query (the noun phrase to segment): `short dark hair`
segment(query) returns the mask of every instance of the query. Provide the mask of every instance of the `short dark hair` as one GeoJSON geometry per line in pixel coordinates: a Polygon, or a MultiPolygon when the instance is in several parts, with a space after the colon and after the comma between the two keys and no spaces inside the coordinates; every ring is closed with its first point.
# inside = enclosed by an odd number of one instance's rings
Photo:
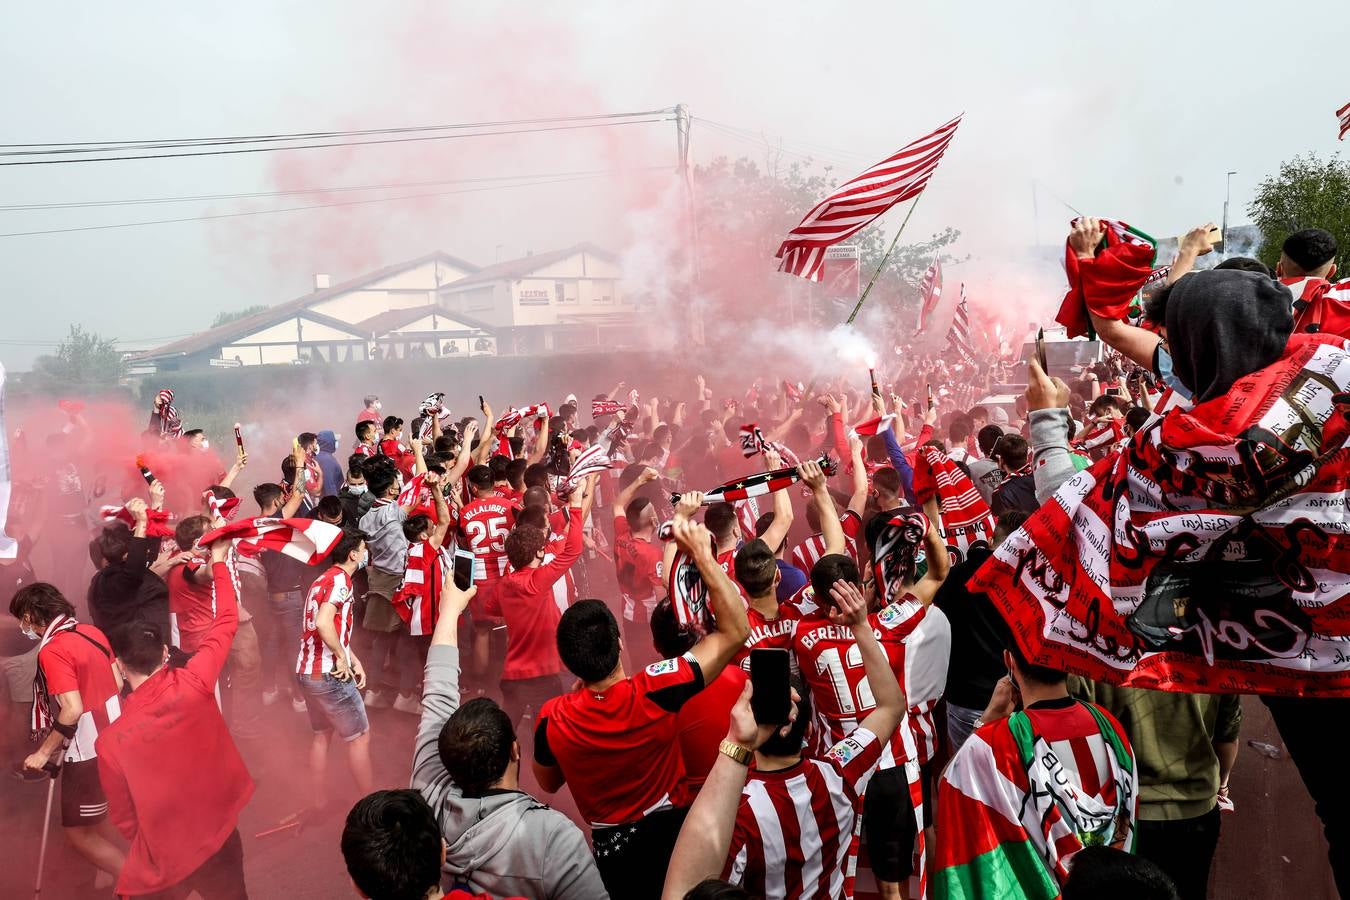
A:
{"type": "Polygon", "coordinates": [[[508,469],[512,459],[499,455],[494,455],[489,460],[487,466],[494,482],[507,480],[508,476],[508,469]]]}
{"type": "Polygon", "coordinates": [[[736,582],[752,597],[764,596],[773,589],[774,578],[777,571],[777,561],[773,551],[766,542],[758,537],[743,544],[736,552],[734,560],[734,569],[736,582]]]}
{"type": "MultiPolygon", "coordinates": [[[[773,510],[769,510],[761,515],[756,521],[754,531],[755,537],[760,538],[765,534],[772,525],[775,519],[775,514],[773,510]]],[[[780,552],[787,539],[785,534],[778,547],[769,548],[776,554],[780,552]]]]}
{"type": "Polygon", "coordinates": [[[117,523],[103,529],[96,539],[99,553],[104,561],[108,563],[120,562],[127,556],[132,536],[130,529],[123,523],[117,523]]]}
{"type": "Polygon", "coordinates": [[[600,600],[584,599],[569,607],[562,615],[557,628],[556,639],[559,654],[565,667],[584,682],[597,682],[608,676],[618,664],[620,652],[618,624],[607,606],[600,600]]]}
{"type": "Polygon", "coordinates": [[[362,465],[362,472],[372,495],[377,499],[384,497],[391,485],[397,484],[399,473],[396,465],[387,457],[370,457],[362,465]]]}
{"type": "Polygon", "coordinates": [[[528,505],[517,513],[514,527],[528,526],[545,532],[549,532],[548,518],[543,507],[528,505]]]}
{"type": "Polygon", "coordinates": [[[1031,515],[1023,510],[1008,510],[997,517],[995,521],[995,537],[1009,535],[1018,530],[1031,515]]]}
{"type": "Polygon", "coordinates": [[[972,423],[969,417],[958,412],[953,418],[948,428],[948,435],[953,445],[963,445],[970,436],[972,428],[972,423]]]}
{"type": "Polygon", "coordinates": [[[527,508],[534,507],[547,510],[551,503],[551,494],[547,487],[532,485],[526,488],[522,496],[522,505],[527,508]]]}
{"type": "Polygon", "coordinates": [[[411,542],[419,540],[422,533],[428,531],[432,525],[430,517],[424,513],[419,513],[406,518],[402,525],[402,531],[405,539],[411,542]]]}
{"type": "Polygon", "coordinates": [[[1123,399],[1109,394],[1102,394],[1095,398],[1089,406],[1088,411],[1094,416],[1100,416],[1111,410],[1122,411],[1123,399]]]}
{"type": "Polygon", "coordinates": [[[901,495],[902,483],[898,472],[892,467],[888,465],[880,468],[875,471],[872,478],[874,488],[881,492],[897,496],[901,495]]]}
{"type": "Polygon", "coordinates": [[[1029,446],[1026,440],[1020,434],[1008,433],[1001,438],[991,454],[994,459],[1003,463],[1010,469],[1017,470],[1025,466],[1027,462],[1029,446]]]}
{"type": "Polygon", "coordinates": [[[333,521],[342,522],[344,512],[341,500],[335,495],[324,495],[315,506],[316,517],[325,522],[333,521]]]}
{"type": "Polygon", "coordinates": [[[277,483],[265,482],[256,486],[253,491],[253,497],[260,509],[270,506],[280,500],[283,495],[283,490],[277,483]]]}
{"type": "Polygon", "coordinates": [[[977,434],[977,444],[982,455],[988,457],[994,447],[1003,434],[1002,428],[995,424],[988,424],[981,428],[977,434]]]}
{"type": "Polygon", "coordinates": [[[1144,318],[1146,322],[1161,327],[1166,326],[1166,310],[1172,288],[1172,284],[1167,284],[1150,294],[1146,294],[1144,300],[1144,318]]]}
{"type": "Polygon", "coordinates": [[[1291,234],[1284,242],[1281,249],[1284,255],[1305,273],[1314,271],[1332,261],[1339,250],[1335,237],[1327,231],[1319,228],[1306,228],[1291,234]]]}
{"type": "Polygon", "coordinates": [[[347,462],[347,471],[349,476],[359,476],[364,478],[364,474],[365,464],[368,457],[365,454],[356,453],[349,455],[347,462]]]}
{"type": "Polygon", "coordinates": [[[298,435],[296,439],[299,444],[303,447],[312,443],[317,443],[318,439],[318,434],[311,432],[303,432],[298,435]]]}
{"type": "Polygon", "coordinates": [[[423,900],[429,891],[441,883],[442,835],[434,813],[420,792],[409,789],[377,791],[358,801],[349,813],[341,837],[341,850],[349,875],[361,893],[375,900],[423,900]]]}
{"type": "Polygon", "coordinates": [[[549,486],[549,467],[547,463],[535,463],[527,466],[524,475],[524,481],[527,488],[540,487],[547,490],[549,486]]]}
{"type": "Polygon", "coordinates": [[[1103,845],[1092,845],[1084,848],[1074,855],[1067,878],[1062,887],[1062,900],[1178,900],[1179,894],[1174,884],[1161,868],[1148,859],[1117,848],[1103,845]]]}
{"type": "Polygon", "coordinates": [[[182,519],[175,528],[174,533],[175,542],[181,552],[187,552],[194,548],[199,538],[210,529],[211,520],[203,514],[182,519]]]}
{"type": "Polygon", "coordinates": [[[393,415],[385,417],[382,423],[382,427],[383,433],[389,433],[401,427],[405,423],[402,419],[393,415]]]}
{"type": "Polygon", "coordinates": [[[1152,416],[1152,412],[1142,407],[1133,407],[1126,413],[1125,420],[1126,427],[1135,432],[1144,427],[1152,416]]]}
{"type": "Polygon", "coordinates": [[[357,530],[344,528],[341,536],[334,547],[330,557],[331,563],[335,565],[343,564],[347,562],[351,553],[357,550],[366,539],[365,535],[357,530]]]}
{"type": "Polygon", "coordinates": [[[632,499],[625,508],[624,515],[630,531],[638,531],[642,525],[644,513],[653,505],[649,497],[637,496],[632,499]]]}
{"type": "Polygon", "coordinates": [[[483,491],[490,490],[494,482],[492,470],[486,465],[479,464],[472,467],[466,472],[465,479],[471,488],[483,491]]]}
{"type": "Polygon", "coordinates": [[[11,599],[9,608],[11,615],[18,619],[26,615],[37,625],[46,626],[60,616],[73,616],[75,612],[74,607],[54,585],[46,582],[35,582],[24,586],[17,590],[11,599]]]}
{"type": "Polygon", "coordinates": [[[354,429],[354,434],[359,441],[365,441],[370,433],[375,427],[375,423],[371,420],[365,420],[357,423],[354,429]]]}
{"type": "Polygon", "coordinates": [[[505,551],[512,568],[519,570],[527,568],[536,559],[537,555],[547,544],[548,539],[545,530],[527,525],[515,527],[507,536],[505,542],[505,551]]]}
{"type": "Polygon", "coordinates": [[[731,535],[737,522],[736,508],[729,503],[719,502],[709,506],[704,515],[704,523],[716,540],[720,541],[725,539],[731,535]]]}
{"type": "Polygon", "coordinates": [[[444,433],[434,439],[432,446],[433,453],[454,454],[457,444],[457,434],[444,434],[444,433]]]}
{"type": "Polygon", "coordinates": [[[798,754],[802,751],[803,740],[812,716],[811,691],[806,687],[800,675],[793,675],[790,684],[798,693],[797,716],[786,735],[780,735],[779,730],[773,731],[768,739],[760,746],[759,751],[769,756],[790,756],[798,754]]]}
{"type": "Polygon", "coordinates": [[[1063,683],[1067,680],[1067,673],[1059,670],[1029,662],[1014,638],[1008,641],[1007,647],[1021,675],[1028,680],[1042,685],[1055,685],[1063,683]]]}
{"type": "Polygon", "coordinates": [[[107,634],[113,653],[124,668],[138,675],[148,675],[158,669],[163,661],[165,642],[164,636],[158,623],[136,619],[114,625],[107,634]]]}
{"type": "Polygon", "coordinates": [[[506,478],[513,488],[519,489],[524,487],[524,475],[529,466],[528,460],[523,459],[510,460],[506,467],[506,478]]]}
{"type": "Polygon", "coordinates": [[[825,554],[813,566],[810,575],[810,580],[816,603],[824,607],[833,607],[833,602],[829,591],[836,581],[843,580],[861,588],[861,574],[855,560],[848,554],[825,554]]]}
{"type": "Polygon", "coordinates": [[[519,435],[513,435],[508,440],[508,444],[511,449],[512,457],[518,456],[523,450],[525,442],[525,438],[519,435]]]}
{"type": "Polygon", "coordinates": [[[663,659],[668,659],[678,657],[689,651],[697,642],[700,636],[693,624],[683,624],[679,622],[669,597],[663,597],[652,611],[649,622],[654,647],[663,659]]]}
{"type": "Polygon", "coordinates": [[[195,428],[183,432],[182,439],[189,440],[193,437],[200,435],[204,437],[205,434],[203,429],[195,428]]]}
{"type": "Polygon", "coordinates": [[[453,713],[442,727],[438,739],[438,756],[453,781],[469,797],[481,797],[503,777],[510,763],[512,744],[515,740],[514,725],[505,711],[490,698],[480,697],[469,700],[453,713]]]}

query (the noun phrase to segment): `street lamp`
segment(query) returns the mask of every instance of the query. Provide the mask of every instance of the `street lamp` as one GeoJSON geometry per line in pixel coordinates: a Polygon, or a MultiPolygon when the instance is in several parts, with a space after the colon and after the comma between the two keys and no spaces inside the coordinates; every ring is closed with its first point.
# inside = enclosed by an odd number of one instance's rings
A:
{"type": "Polygon", "coordinates": [[[1223,210],[1223,219],[1221,233],[1221,240],[1224,246],[1227,247],[1227,235],[1229,206],[1231,191],[1231,176],[1238,173],[1235,171],[1228,171],[1226,174],[1226,183],[1225,200],[1223,210]]]}

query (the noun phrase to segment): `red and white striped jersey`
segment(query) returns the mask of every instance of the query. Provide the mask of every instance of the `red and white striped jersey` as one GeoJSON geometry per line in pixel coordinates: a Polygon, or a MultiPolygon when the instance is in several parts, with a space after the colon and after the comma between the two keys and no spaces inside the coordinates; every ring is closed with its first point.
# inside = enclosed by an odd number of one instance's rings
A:
{"type": "Polygon", "coordinates": [[[913,738],[913,758],[922,765],[935,756],[937,745],[937,731],[933,718],[933,708],[945,691],[951,652],[952,639],[950,621],[938,607],[930,606],[927,612],[905,641],[904,670],[903,684],[910,707],[901,728],[910,727],[913,738]]]}
{"type": "Polygon", "coordinates": [[[508,498],[497,496],[490,496],[474,500],[464,506],[460,513],[461,528],[466,540],[466,545],[474,554],[473,583],[477,585],[490,584],[505,574],[509,567],[505,551],[505,540],[514,524],[518,504],[508,498]]]}
{"type": "MultiPolygon", "coordinates": [[[[791,553],[791,563],[809,577],[811,571],[815,564],[824,554],[826,544],[823,534],[817,533],[794,547],[791,553]]],[[[851,510],[846,510],[840,518],[840,523],[845,535],[845,542],[848,554],[858,562],[857,539],[862,531],[862,521],[860,516],[851,510]]]]}
{"type": "Polygon", "coordinates": [[[751,772],[741,796],[724,875],[725,879],[744,886],[751,896],[770,898],[852,898],[857,859],[860,800],[880,760],[882,744],[868,729],[858,728],[828,749],[819,759],[806,758],[784,770],[751,772]]]}
{"type": "Polygon", "coordinates": [[[409,543],[408,560],[403,582],[392,602],[395,610],[407,625],[411,636],[432,635],[437,617],[441,585],[446,573],[453,571],[453,549],[445,546],[434,547],[429,540],[409,543]]]}
{"type": "MultiPolygon", "coordinates": [[[[815,727],[812,742],[812,756],[819,756],[833,743],[840,741],[859,724],[875,706],[871,688],[866,675],[860,651],[849,627],[833,624],[823,613],[803,618],[798,624],[791,645],[804,681],[811,693],[815,727]]],[[[909,594],[867,617],[874,633],[886,654],[904,690],[906,641],[929,610],[909,594]]],[[[882,752],[881,768],[889,768],[907,760],[911,754],[905,747],[903,728],[898,728],[882,752]]]]}
{"type": "Polygon", "coordinates": [[[311,588],[305,602],[302,624],[301,642],[295,670],[298,674],[319,675],[331,672],[335,668],[337,660],[320,636],[317,629],[317,619],[320,606],[327,602],[335,607],[334,627],[344,654],[348,650],[354,622],[353,607],[354,598],[351,578],[341,567],[333,566],[320,577],[311,588]]]}
{"type": "Polygon", "coordinates": [[[779,605],[775,618],[769,619],[761,612],[753,606],[748,606],[746,612],[750,630],[742,649],[738,650],[733,662],[749,672],[749,651],[756,649],[791,649],[792,639],[798,623],[802,618],[796,607],[786,603],[779,605]]]}
{"type": "MultiPolygon", "coordinates": [[[[569,606],[576,602],[577,596],[577,589],[573,571],[569,568],[564,577],[555,582],[551,588],[554,600],[560,612],[565,612],[569,606]]],[[[553,524],[551,520],[550,525],[549,543],[546,545],[543,563],[548,564],[555,559],[567,537],[566,528],[559,532],[552,530],[553,524]]]]}

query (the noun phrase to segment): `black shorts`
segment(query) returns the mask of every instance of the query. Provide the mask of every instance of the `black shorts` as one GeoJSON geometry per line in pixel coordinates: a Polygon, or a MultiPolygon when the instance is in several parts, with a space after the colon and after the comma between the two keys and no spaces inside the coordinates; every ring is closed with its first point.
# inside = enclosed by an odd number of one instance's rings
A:
{"type": "MultiPolygon", "coordinates": [[[[865,792],[862,822],[863,836],[872,870],[879,881],[900,882],[909,878],[914,869],[914,848],[918,830],[903,764],[874,773],[865,792]]],[[[931,826],[933,819],[932,788],[933,762],[920,766],[924,827],[931,826]]]]}
{"type": "Polygon", "coordinates": [[[66,762],[61,769],[61,814],[63,827],[81,827],[95,825],[107,819],[108,803],[100,782],[97,759],[74,762],[66,762]]]}

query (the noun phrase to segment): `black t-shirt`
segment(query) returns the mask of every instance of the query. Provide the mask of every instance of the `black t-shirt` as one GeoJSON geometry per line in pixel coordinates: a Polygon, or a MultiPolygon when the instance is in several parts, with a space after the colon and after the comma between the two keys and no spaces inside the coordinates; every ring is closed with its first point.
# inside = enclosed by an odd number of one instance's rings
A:
{"type": "Polygon", "coordinates": [[[1037,501],[1034,477],[1031,473],[1023,475],[1015,475],[1005,479],[994,491],[991,506],[993,514],[997,517],[1008,511],[1020,511],[1030,514],[1035,512],[1040,507],[1037,501]]]}
{"type": "Polygon", "coordinates": [[[951,655],[944,697],[949,703],[970,709],[983,710],[988,704],[995,684],[1007,671],[1001,655],[1011,639],[1011,631],[986,593],[968,591],[967,582],[993,553],[988,548],[978,547],[971,550],[967,559],[953,568],[937,593],[934,603],[948,618],[951,630],[951,655]]]}

